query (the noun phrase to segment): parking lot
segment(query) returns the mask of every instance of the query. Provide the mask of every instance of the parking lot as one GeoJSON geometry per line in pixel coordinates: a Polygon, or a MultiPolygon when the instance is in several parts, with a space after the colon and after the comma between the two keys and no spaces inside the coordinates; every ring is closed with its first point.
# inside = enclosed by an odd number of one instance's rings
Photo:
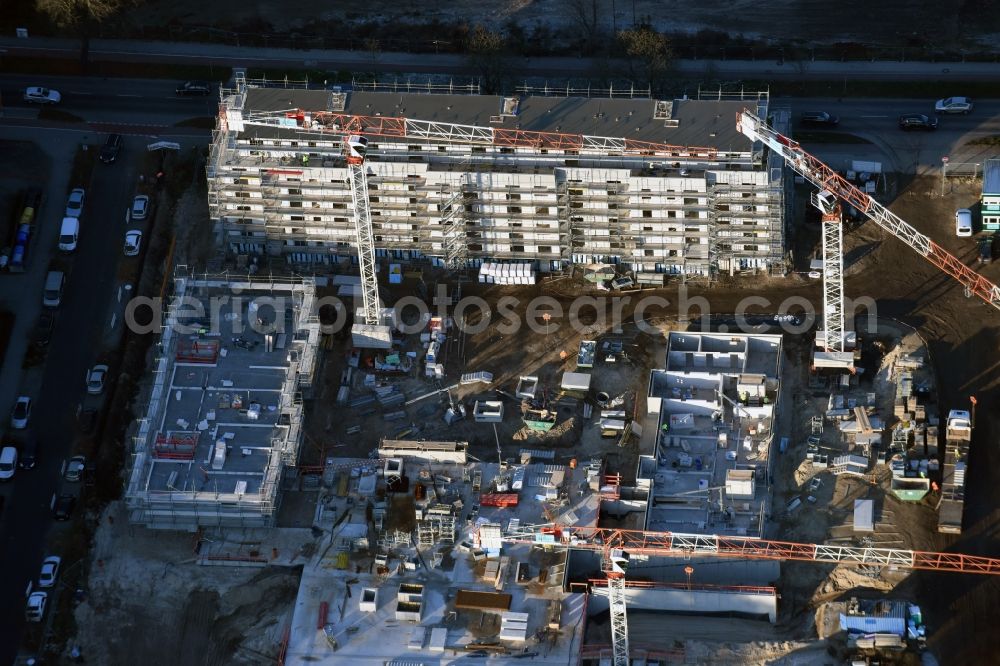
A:
{"type": "MultiPolygon", "coordinates": [[[[0,132],[4,197],[10,202],[25,186],[42,188],[42,202],[29,248],[29,259],[24,273],[0,272],[0,308],[15,314],[0,378],[0,410],[10,410],[18,395],[30,396],[33,405],[26,429],[12,432],[4,411],[4,443],[34,440],[37,444],[37,465],[32,469],[18,469],[11,481],[0,487],[6,505],[0,518],[0,541],[3,545],[2,565],[7,573],[0,583],[0,594],[11,600],[20,599],[29,581],[36,579],[45,551],[46,538],[52,521],[53,498],[65,495],[78,496],[87,476],[76,482],[63,479],[64,463],[98,427],[103,395],[88,395],[86,385],[87,371],[98,361],[107,340],[109,302],[114,299],[126,225],[125,212],[135,192],[139,164],[146,150],[142,138],[126,137],[121,155],[114,164],[95,163],[92,178],[86,183],[71,182],[71,170],[78,147],[86,143],[92,151],[100,148],[106,136],[91,132],[3,128],[0,132]],[[87,188],[77,247],[72,253],[58,253],[57,243],[69,189],[78,185],[87,188]],[[65,285],[58,308],[42,308],[42,290],[50,264],[66,271],[65,285]],[[22,366],[35,326],[44,309],[55,317],[49,343],[22,366]],[[5,143],[16,137],[18,144],[5,143]]],[[[5,663],[12,658],[24,620],[24,607],[19,603],[7,603],[0,612],[1,642],[9,647],[0,658],[5,663]]],[[[82,514],[80,501],[70,519],[82,514]]],[[[48,602],[50,616],[55,603],[54,598],[48,602]]],[[[63,561],[64,570],[76,562],[63,561]]]]}

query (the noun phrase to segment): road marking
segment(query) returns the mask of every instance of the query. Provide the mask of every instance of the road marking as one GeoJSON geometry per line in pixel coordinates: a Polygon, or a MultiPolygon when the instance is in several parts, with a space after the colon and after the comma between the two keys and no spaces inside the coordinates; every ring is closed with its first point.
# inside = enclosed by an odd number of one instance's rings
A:
{"type": "Polygon", "coordinates": [[[881,118],[888,118],[891,116],[885,115],[862,115],[861,118],[870,118],[874,119],[881,118]]]}
{"type": "Polygon", "coordinates": [[[117,94],[114,96],[119,97],[124,97],[137,98],[142,97],[141,95],[137,94],[117,94]]]}

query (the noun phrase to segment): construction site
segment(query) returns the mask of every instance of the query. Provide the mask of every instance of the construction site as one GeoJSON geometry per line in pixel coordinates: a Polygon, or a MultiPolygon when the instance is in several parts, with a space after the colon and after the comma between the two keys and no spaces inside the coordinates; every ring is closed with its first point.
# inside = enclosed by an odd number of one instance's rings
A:
{"type": "MultiPolygon", "coordinates": [[[[175,293],[205,301],[237,289],[243,300],[215,309],[223,322],[255,322],[262,331],[231,335],[205,320],[177,335],[180,312],[168,312],[144,418],[139,419],[123,512],[140,530],[125,541],[111,519],[96,547],[108,560],[89,575],[93,594],[118,601],[81,605],[77,616],[140,626],[143,612],[175,613],[119,601],[131,580],[141,580],[159,555],[181,579],[169,586],[185,634],[218,644],[203,663],[257,663],[446,664],[477,657],[492,663],[666,664],[671,663],[913,663],[942,653],[934,632],[947,622],[947,608],[927,603],[929,577],[973,579],[1000,574],[1000,561],[951,548],[968,523],[965,499],[977,398],[942,391],[932,348],[916,330],[891,318],[846,310],[845,237],[840,206],[849,206],[956,282],[986,307],[1000,308],[1000,289],[768,123],[788,113],[768,110],[766,97],[731,101],[516,98],[254,88],[237,78],[237,88],[225,93],[209,165],[210,202],[221,250],[254,280],[176,278],[175,293]],[[807,313],[690,319],[666,308],[634,318],[638,298],[662,293],[671,275],[718,279],[755,273],[754,284],[718,292],[715,313],[741,312],[739,299],[785,279],[785,216],[793,171],[804,180],[798,191],[821,215],[822,288],[807,292],[818,305],[817,325],[800,327],[807,313]],[[723,191],[754,201],[737,225],[764,234],[761,245],[732,244],[723,191]],[[317,302],[337,295],[350,306],[353,326],[336,328],[317,302]],[[406,296],[445,295],[437,313],[392,309],[406,296]],[[610,290],[636,299],[608,322],[596,298],[610,290]],[[474,296],[494,312],[503,298],[520,325],[459,305],[474,296]],[[511,201],[536,190],[553,212],[512,210],[511,201]],[[582,296],[590,297],[580,325],[570,327],[559,316],[582,296]],[[155,547],[164,530],[195,532],[182,546],[155,547]],[[291,265],[316,277],[279,279],[272,275],[291,265]],[[260,306],[252,297],[283,298],[281,306],[260,306]],[[601,190],[599,203],[579,188],[601,190]]],[[[109,646],[82,634],[86,651],[110,662],[139,658],[185,660],[190,646],[158,657],[155,636],[109,646]]]]}

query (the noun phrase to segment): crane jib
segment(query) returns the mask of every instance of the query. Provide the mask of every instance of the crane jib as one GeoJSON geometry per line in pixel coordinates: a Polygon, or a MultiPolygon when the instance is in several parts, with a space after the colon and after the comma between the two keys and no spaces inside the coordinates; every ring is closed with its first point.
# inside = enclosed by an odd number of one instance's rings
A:
{"type": "Polygon", "coordinates": [[[964,286],[968,295],[974,295],[1000,310],[1000,288],[966,265],[870,196],[856,187],[827,165],[801,148],[797,142],[779,133],[751,112],[744,109],[737,117],[737,129],[752,141],[762,143],[775,153],[781,156],[787,165],[815,186],[832,194],[872,220],[880,227],[908,245],[935,266],[955,279],[964,286]]]}

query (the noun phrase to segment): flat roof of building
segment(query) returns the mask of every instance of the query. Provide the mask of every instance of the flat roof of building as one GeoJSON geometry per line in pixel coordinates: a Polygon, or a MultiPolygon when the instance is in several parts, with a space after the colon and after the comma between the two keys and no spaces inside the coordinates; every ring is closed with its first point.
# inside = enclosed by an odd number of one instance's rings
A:
{"type": "Polygon", "coordinates": [[[272,501],[282,461],[295,459],[301,424],[301,407],[294,395],[305,377],[311,376],[315,341],[300,325],[308,319],[302,315],[315,289],[298,283],[228,283],[224,281],[183,280],[176,293],[184,305],[168,313],[162,352],[152,393],[136,437],[137,455],[128,492],[130,498],[152,501],[170,501],[186,499],[259,502],[272,501]]]}
{"type": "MultiPolygon", "coordinates": [[[[683,146],[714,148],[722,151],[745,152],[750,149],[750,141],[736,129],[736,115],[747,106],[756,106],[757,102],[721,100],[673,100],[669,123],[662,117],[654,118],[658,102],[650,99],[636,99],[528,96],[520,98],[516,115],[502,115],[505,97],[491,95],[455,95],[356,91],[347,93],[343,112],[356,115],[376,115],[498,128],[559,132],[634,139],[683,146]]],[[[243,113],[299,109],[316,112],[330,110],[332,95],[329,91],[276,88],[248,88],[243,113]]],[[[253,127],[249,132],[259,134],[263,127],[253,127]]],[[[285,136],[280,130],[275,136],[285,136]]],[[[295,134],[286,130],[288,137],[295,134]]]]}

